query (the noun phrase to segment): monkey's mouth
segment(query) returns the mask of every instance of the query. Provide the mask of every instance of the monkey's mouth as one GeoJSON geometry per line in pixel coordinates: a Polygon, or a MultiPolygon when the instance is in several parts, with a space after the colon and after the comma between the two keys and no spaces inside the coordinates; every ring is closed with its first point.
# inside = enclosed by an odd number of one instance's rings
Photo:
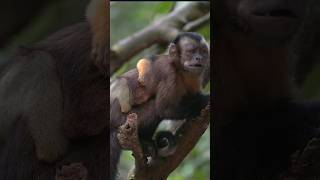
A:
{"type": "Polygon", "coordinates": [[[195,64],[190,64],[188,65],[189,69],[198,70],[202,70],[203,66],[202,64],[197,63],[195,64]]]}
{"type": "Polygon", "coordinates": [[[186,61],[184,64],[184,69],[187,71],[194,73],[201,73],[203,70],[205,64],[201,62],[197,61],[186,61]]]}
{"type": "Polygon", "coordinates": [[[265,39],[267,41],[273,40],[285,42],[289,38],[290,38],[292,34],[295,30],[299,24],[299,16],[298,12],[293,9],[288,8],[284,6],[278,6],[276,7],[264,7],[258,8],[251,12],[249,19],[251,31],[256,37],[265,39]]]}
{"type": "Polygon", "coordinates": [[[190,72],[195,73],[197,74],[202,72],[203,70],[203,66],[204,68],[203,64],[199,63],[189,63],[191,64],[186,63],[184,66],[185,70],[189,71],[190,72]]]}
{"type": "Polygon", "coordinates": [[[201,64],[192,64],[188,66],[199,68],[202,68],[204,66],[201,64]]]}

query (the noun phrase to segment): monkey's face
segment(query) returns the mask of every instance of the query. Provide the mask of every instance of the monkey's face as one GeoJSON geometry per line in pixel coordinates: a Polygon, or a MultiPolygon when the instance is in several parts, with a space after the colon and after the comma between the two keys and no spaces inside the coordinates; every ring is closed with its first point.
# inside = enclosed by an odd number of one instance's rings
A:
{"type": "Polygon", "coordinates": [[[220,23],[228,23],[233,31],[241,32],[243,36],[247,38],[247,40],[252,40],[262,45],[272,44],[271,45],[283,44],[290,40],[298,28],[300,24],[306,8],[306,6],[309,0],[217,0],[217,8],[220,23]]]}
{"type": "Polygon", "coordinates": [[[179,44],[180,62],[184,70],[191,73],[196,75],[200,75],[203,71],[204,69],[207,65],[209,58],[209,52],[208,47],[204,39],[202,39],[200,43],[192,39],[188,38],[184,38],[180,40],[179,44]]]}

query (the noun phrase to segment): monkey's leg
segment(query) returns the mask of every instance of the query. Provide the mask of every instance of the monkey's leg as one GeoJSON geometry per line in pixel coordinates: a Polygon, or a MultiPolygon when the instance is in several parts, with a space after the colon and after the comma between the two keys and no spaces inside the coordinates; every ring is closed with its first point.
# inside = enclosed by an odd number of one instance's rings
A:
{"type": "Polygon", "coordinates": [[[32,52],[31,55],[26,57],[28,61],[21,65],[20,69],[15,78],[16,81],[21,81],[20,92],[23,92],[22,102],[23,116],[26,118],[28,127],[35,143],[35,148],[38,159],[48,162],[55,161],[58,157],[62,155],[67,151],[68,141],[64,134],[62,127],[63,113],[63,101],[61,89],[60,79],[58,76],[54,60],[48,53],[37,51],[39,52],[32,52]]]}
{"type": "Polygon", "coordinates": [[[125,78],[121,78],[117,79],[111,84],[110,89],[110,102],[113,102],[114,99],[118,99],[121,108],[121,112],[126,113],[128,113],[131,109],[131,105],[130,100],[132,96],[132,95],[128,86],[127,81],[125,78]]]}

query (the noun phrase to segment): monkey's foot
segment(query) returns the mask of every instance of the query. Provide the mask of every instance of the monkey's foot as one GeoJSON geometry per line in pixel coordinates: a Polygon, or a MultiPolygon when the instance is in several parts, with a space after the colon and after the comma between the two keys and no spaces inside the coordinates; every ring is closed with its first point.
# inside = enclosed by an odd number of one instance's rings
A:
{"type": "Polygon", "coordinates": [[[50,141],[50,143],[46,142],[40,142],[36,144],[36,153],[38,160],[47,162],[51,163],[57,160],[58,158],[66,153],[68,148],[68,143],[67,139],[61,138],[62,139],[58,140],[55,142],[50,141]]]}
{"type": "Polygon", "coordinates": [[[142,59],[140,60],[139,60],[136,67],[137,67],[138,73],[138,81],[141,85],[145,86],[146,85],[145,78],[148,71],[149,73],[151,66],[150,61],[146,59],[142,59]]]}
{"type": "Polygon", "coordinates": [[[56,174],[55,180],[87,180],[87,178],[88,172],[86,167],[81,163],[72,163],[69,165],[64,165],[60,168],[62,169],[57,169],[56,174]]]}

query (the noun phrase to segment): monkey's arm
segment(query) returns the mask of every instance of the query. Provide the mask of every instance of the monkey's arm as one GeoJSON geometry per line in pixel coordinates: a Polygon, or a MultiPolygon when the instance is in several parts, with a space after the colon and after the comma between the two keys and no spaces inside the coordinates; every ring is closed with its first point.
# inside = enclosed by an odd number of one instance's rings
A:
{"type": "Polygon", "coordinates": [[[199,92],[193,94],[185,92],[185,87],[179,87],[176,76],[174,76],[176,72],[172,72],[172,68],[163,74],[171,74],[163,80],[159,82],[158,88],[156,96],[156,103],[157,113],[160,118],[165,119],[165,118],[172,119],[182,119],[186,118],[193,117],[199,114],[201,110],[206,106],[209,101],[209,95],[204,95],[199,92]]]}
{"type": "Polygon", "coordinates": [[[209,102],[210,96],[208,95],[204,95],[200,93],[196,93],[198,94],[191,95],[187,95],[183,97],[182,97],[181,101],[173,106],[165,108],[166,107],[162,107],[162,113],[164,113],[159,116],[163,119],[167,119],[165,118],[172,119],[177,119],[192,118],[197,116],[200,115],[201,109],[205,108],[205,107],[209,102]]]}
{"type": "Polygon", "coordinates": [[[202,109],[208,104],[210,99],[210,95],[204,95],[200,93],[183,97],[179,104],[174,108],[171,111],[169,110],[166,115],[168,116],[168,118],[193,118],[199,116],[202,109]]]}

